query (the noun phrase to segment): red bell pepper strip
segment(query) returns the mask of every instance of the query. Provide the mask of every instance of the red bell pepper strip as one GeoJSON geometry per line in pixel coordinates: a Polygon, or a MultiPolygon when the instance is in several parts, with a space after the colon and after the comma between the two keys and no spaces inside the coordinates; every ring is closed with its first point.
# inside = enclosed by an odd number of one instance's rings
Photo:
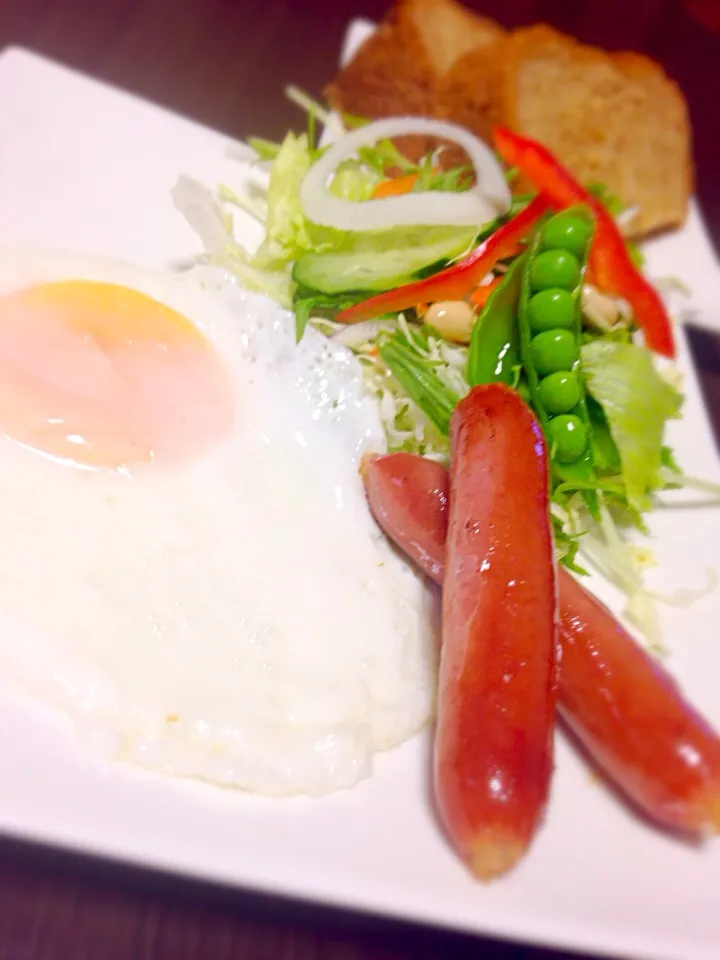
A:
{"type": "Polygon", "coordinates": [[[675,357],[675,348],[671,324],[665,307],[657,291],[642,275],[632,262],[621,234],[613,218],[599,200],[582,187],[549,150],[537,142],[498,126],[492,131],[495,147],[506,164],[519,170],[548,200],[553,207],[562,208],[581,202],[591,208],[597,222],[590,260],[594,280],[601,289],[622,296],[631,305],[636,321],[643,330],[647,347],[665,356],[675,357]]]}
{"type": "Polygon", "coordinates": [[[418,303],[426,303],[464,298],[474,290],[499,261],[514,254],[519,241],[525,239],[532,227],[549,208],[548,201],[541,197],[536,197],[515,217],[500,227],[464,259],[430,277],[379,294],[339,312],[335,319],[340,322],[351,323],[372,319],[388,313],[396,313],[414,306],[418,303]]]}

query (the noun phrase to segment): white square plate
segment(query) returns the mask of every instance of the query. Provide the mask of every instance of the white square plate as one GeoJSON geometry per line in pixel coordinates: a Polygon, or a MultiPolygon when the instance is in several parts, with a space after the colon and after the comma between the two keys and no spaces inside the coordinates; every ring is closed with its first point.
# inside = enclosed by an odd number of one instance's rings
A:
{"type": "MultiPolygon", "coordinates": [[[[427,795],[428,738],[424,735],[377,759],[373,777],[353,790],[324,800],[266,800],[192,782],[168,780],[93,760],[79,748],[66,721],[5,691],[0,694],[0,829],[3,833],[258,890],[285,894],[492,935],[653,960],[717,960],[720,941],[720,840],[698,851],[642,825],[599,785],[561,740],[548,819],[526,862],[512,876],[487,888],[475,885],[439,835],[427,795]]],[[[169,191],[181,171],[208,183],[238,180],[238,167],[225,157],[225,137],[25,52],[14,48],[0,55],[0,241],[21,241],[122,257],[153,268],[195,252],[197,240],[173,207],[169,191]]],[[[672,655],[669,665],[695,703],[720,727],[719,590],[687,611],[663,608],[663,627],[672,655]]],[[[720,559],[720,509],[659,510],[652,525],[661,566],[655,583],[672,587],[702,583],[706,568],[720,559]]],[[[695,208],[684,231],[651,247],[651,273],[679,273],[693,288],[692,307],[699,321],[720,329],[720,271],[695,208]]],[[[674,426],[671,438],[686,472],[719,480],[717,460],[694,376],[689,373],[685,419],[674,426]]],[[[355,24],[349,42],[355,45],[369,26],[355,24]]],[[[597,592],[617,605],[617,598],[601,584],[597,592]]],[[[689,368],[685,345],[681,362],[689,368]]]]}

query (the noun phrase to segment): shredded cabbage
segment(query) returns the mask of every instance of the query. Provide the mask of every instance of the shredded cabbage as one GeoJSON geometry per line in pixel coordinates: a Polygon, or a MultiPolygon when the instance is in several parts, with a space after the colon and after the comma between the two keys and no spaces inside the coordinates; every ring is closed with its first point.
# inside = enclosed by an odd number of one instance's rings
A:
{"type": "Polygon", "coordinates": [[[174,204],[184,215],[201,240],[205,253],[200,259],[211,262],[226,269],[237,276],[249,289],[266,294],[287,308],[292,306],[292,283],[290,263],[280,263],[272,269],[256,268],[248,252],[234,239],[232,216],[224,210],[220,203],[206,187],[189,177],[181,176],[172,193],[174,204]]]}

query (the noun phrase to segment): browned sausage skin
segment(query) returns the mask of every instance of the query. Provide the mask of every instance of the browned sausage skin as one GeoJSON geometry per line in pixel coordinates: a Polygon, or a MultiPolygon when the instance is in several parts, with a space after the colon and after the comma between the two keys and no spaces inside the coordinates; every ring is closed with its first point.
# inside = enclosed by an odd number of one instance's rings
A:
{"type": "Polygon", "coordinates": [[[507,871],[524,855],[542,818],[547,799],[552,763],[557,639],[555,566],[548,512],[548,472],[544,441],[533,415],[515,391],[501,384],[475,387],[456,407],[451,423],[452,456],[443,601],[443,620],[434,757],[436,804],[447,835],[478,879],[489,880],[507,871]]]}
{"type": "MultiPolygon", "coordinates": [[[[561,657],[558,702],[561,717],[609,779],[642,813],[664,827],[694,834],[720,832],[720,740],[706,721],[689,705],[667,672],[640,647],[604,605],[591,596],[564,568],[558,570],[561,657]]],[[[414,541],[422,544],[422,554],[416,550],[407,551],[423,571],[441,583],[443,578],[449,478],[444,466],[406,453],[367,459],[363,469],[370,508],[397,545],[406,548],[404,512],[408,503],[413,503],[414,541]],[[391,479],[403,494],[391,500],[388,490],[391,479]],[[391,512],[393,523],[385,527],[383,515],[391,512]],[[417,469],[423,482],[414,482],[417,469]]]]}

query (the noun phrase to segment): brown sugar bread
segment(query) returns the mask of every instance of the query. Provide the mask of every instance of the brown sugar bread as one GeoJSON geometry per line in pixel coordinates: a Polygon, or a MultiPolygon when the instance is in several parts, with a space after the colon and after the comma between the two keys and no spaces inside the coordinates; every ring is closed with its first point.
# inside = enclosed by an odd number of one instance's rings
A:
{"type": "Polygon", "coordinates": [[[683,224],[692,187],[691,135],[686,103],[679,89],[655,62],[636,54],[611,54],[579,43],[544,25],[517,30],[505,41],[502,61],[498,75],[498,111],[503,124],[545,144],[584,183],[601,181],[627,205],[638,211],[625,228],[627,233],[637,235],[683,224]]]}
{"type": "Polygon", "coordinates": [[[395,6],[326,87],[324,93],[331,106],[338,111],[373,118],[416,112],[422,115],[431,113],[435,75],[435,67],[423,39],[412,18],[404,8],[410,5],[407,0],[395,6]]]}
{"type": "MultiPolygon", "coordinates": [[[[505,33],[487,43],[480,49],[470,51],[460,58],[439,82],[435,104],[435,115],[466,127],[482,139],[489,142],[494,124],[501,121],[498,93],[499,79],[505,42],[505,33]]],[[[463,163],[466,159],[462,150],[456,147],[449,147],[442,155],[443,166],[449,168],[463,163]]]]}
{"type": "MultiPolygon", "coordinates": [[[[433,99],[434,70],[430,56],[411,19],[406,16],[397,16],[402,12],[399,7],[394,7],[351,59],[339,72],[323,92],[331,107],[339,113],[347,113],[374,119],[403,114],[430,115],[433,99]]],[[[398,139],[397,146],[412,159],[418,161],[427,151],[427,141],[420,137],[398,139]]]]}
{"type": "MultiPolygon", "coordinates": [[[[537,25],[507,33],[499,25],[461,6],[456,0],[399,0],[375,32],[324,91],[334,109],[371,118],[405,114],[428,116],[455,121],[488,140],[494,123],[500,122],[546,144],[582,183],[600,181],[637,213],[623,225],[629,235],[640,235],[683,223],[692,187],[691,133],[686,104],[679,88],[654,61],[635,54],[612,54],[581,44],[547,26],[537,25]]],[[[396,145],[413,160],[418,160],[439,142],[423,137],[400,138],[396,145]]],[[[463,151],[450,146],[441,155],[445,168],[465,162],[463,151]]],[[[516,182],[519,190],[529,185],[516,182]]]]}
{"type": "Polygon", "coordinates": [[[494,43],[505,35],[505,30],[495,22],[472,11],[453,0],[398,0],[398,23],[407,19],[414,27],[428,53],[433,69],[436,82],[447,76],[459,61],[471,52],[478,52],[487,46],[494,43]]]}
{"type": "MultiPolygon", "coordinates": [[[[443,78],[449,75],[456,63],[467,55],[493,44],[504,35],[504,30],[492,21],[476,14],[453,0],[399,0],[351,60],[323,91],[333,109],[374,119],[389,116],[404,114],[452,119],[440,102],[445,97],[443,78]]],[[[435,145],[426,137],[398,139],[397,144],[411,159],[418,160],[435,145]]]]}
{"type": "MultiPolygon", "coordinates": [[[[434,88],[433,117],[454,122],[466,127],[485,140],[489,140],[493,124],[499,119],[497,109],[497,65],[500,58],[506,31],[496,23],[447,0],[414,0],[416,22],[423,22],[425,41],[433,49],[436,69],[436,82],[434,88]]],[[[442,167],[449,169],[467,162],[467,158],[462,148],[446,143],[441,158],[442,167]]]]}

